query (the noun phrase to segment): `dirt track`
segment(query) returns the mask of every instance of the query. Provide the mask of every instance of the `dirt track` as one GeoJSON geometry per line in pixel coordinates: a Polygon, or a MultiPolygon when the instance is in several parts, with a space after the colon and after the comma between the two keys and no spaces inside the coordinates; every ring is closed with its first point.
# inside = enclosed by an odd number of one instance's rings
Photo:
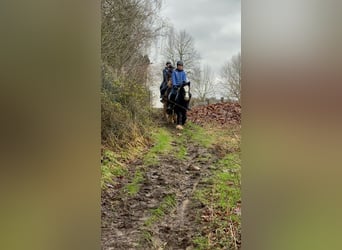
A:
{"type": "Polygon", "coordinates": [[[129,178],[116,178],[116,185],[103,191],[102,196],[102,249],[174,249],[194,249],[193,239],[199,231],[200,210],[205,206],[193,197],[194,192],[198,186],[207,185],[203,180],[210,175],[219,158],[211,147],[205,147],[184,133],[180,134],[171,126],[162,122],[160,126],[167,129],[172,139],[171,143],[172,147],[170,153],[158,155],[158,163],[144,166],[143,158],[137,160],[129,166],[129,178]],[[139,192],[130,196],[125,188],[131,182],[137,172],[142,172],[142,180],[139,185],[139,192]],[[183,159],[176,157],[174,152],[179,148],[181,139],[187,153],[183,159]]]}

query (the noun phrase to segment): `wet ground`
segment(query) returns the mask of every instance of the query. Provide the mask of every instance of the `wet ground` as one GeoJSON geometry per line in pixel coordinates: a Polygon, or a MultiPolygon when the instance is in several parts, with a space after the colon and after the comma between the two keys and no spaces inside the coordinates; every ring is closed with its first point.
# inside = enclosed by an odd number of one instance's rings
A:
{"type": "MultiPolygon", "coordinates": [[[[116,184],[106,189],[102,194],[102,249],[174,249],[194,249],[193,238],[198,229],[199,212],[204,205],[192,198],[198,184],[203,185],[202,180],[209,176],[214,165],[218,158],[210,148],[203,147],[188,137],[185,144],[187,154],[184,159],[180,159],[171,153],[159,155],[159,163],[148,166],[144,166],[142,158],[137,160],[129,166],[129,178],[117,178],[116,184]],[[139,185],[139,190],[135,195],[128,194],[125,188],[137,171],[142,173],[143,179],[139,185]]],[[[187,135],[181,134],[172,127],[166,126],[172,137],[176,139],[172,142],[173,148],[177,148],[177,138],[187,135]]]]}

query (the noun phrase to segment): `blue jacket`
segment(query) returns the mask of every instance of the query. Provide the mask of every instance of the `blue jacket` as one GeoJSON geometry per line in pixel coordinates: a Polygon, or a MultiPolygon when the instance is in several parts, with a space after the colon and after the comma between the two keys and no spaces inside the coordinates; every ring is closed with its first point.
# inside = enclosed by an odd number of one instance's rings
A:
{"type": "Polygon", "coordinates": [[[186,82],[188,81],[187,78],[186,74],[184,70],[180,71],[177,69],[175,69],[172,74],[172,85],[177,87],[182,86],[180,85],[184,82],[182,81],[186,82]]]}

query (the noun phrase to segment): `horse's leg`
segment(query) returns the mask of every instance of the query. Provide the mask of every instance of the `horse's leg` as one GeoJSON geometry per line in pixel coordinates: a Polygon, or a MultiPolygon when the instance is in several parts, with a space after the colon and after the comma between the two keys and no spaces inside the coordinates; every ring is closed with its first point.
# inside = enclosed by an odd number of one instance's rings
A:
{"type": "Polygon", "coordinates": [[[182,125],[184,125],[187,119],[187,111],[185,110],[183,110],[182,119],[182,125]]]}
{"type": "Polygon", "coordinates": [[[163,106],[163,115],[165,119],[169,118],[167,116],[166,108],[167,109],[166,103],[164,101],[163,106]]]}
{"type": "Polygon", "coordinates": [[[176,124],[178,125],[182,125],[182,118],[183,114],[182,116],[182,110],[177,108],[177,113],[176,111],[177,117],[176,124]]]}
{"type": "Polygon", "coordinates": [[[183,130],[183,127],[181,123],[182,117],[182,112],[181,110],[177,110],[176,125],[177,123],[176,128],[176,129],[183,130]]]}
{"type": "MultiPolygon", "coordinates": [[[[182,114],[181,124],[184,125],[186,123],[187,117],[187,110],[185,109],[183,109],[181,110],[182,114]]],[[[184,102],[183,105],[184,107],[188,108],[189,104],[189,102],[184,102]]]]}
{"type": "Polygon", "coordinates": [[[174,113],[172,110],[171,113],[166,114],[168,115],[168,123],[172,124],[173,123],[173,119],[174,113]]]}

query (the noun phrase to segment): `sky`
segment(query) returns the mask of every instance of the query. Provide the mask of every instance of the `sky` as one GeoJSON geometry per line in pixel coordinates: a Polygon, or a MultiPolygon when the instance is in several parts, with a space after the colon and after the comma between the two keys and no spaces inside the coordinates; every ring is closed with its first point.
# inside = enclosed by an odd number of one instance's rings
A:
{"type": "Polygon", "coordinates": [[[218,73],[223,64],[235,54],[241,50],[241,0],[182,0],[164,0],[161,12],[161,16],[168,20],[177,30],[185,29],[194,39],[196,49],[200,52],[202,60],[202,64],[208,64],[212,67],[214,71],[218,73]]]}
{"type": "MultiPolygon", "coordinates": [[[[224,63],[234,55],[241,51],[241,0],[163,0],[163,4],[161,12],[161,16],[174,26],[177,31],[184,29],[194,38],[195,47],[199,52],[201,56],[201,64],[209,64],[217,77],[224,63]]],[[[165,63],[161,61],[160,52],[160,44],[155,48],[151,59],[154,64],[159,67],[165,63]]]]}

